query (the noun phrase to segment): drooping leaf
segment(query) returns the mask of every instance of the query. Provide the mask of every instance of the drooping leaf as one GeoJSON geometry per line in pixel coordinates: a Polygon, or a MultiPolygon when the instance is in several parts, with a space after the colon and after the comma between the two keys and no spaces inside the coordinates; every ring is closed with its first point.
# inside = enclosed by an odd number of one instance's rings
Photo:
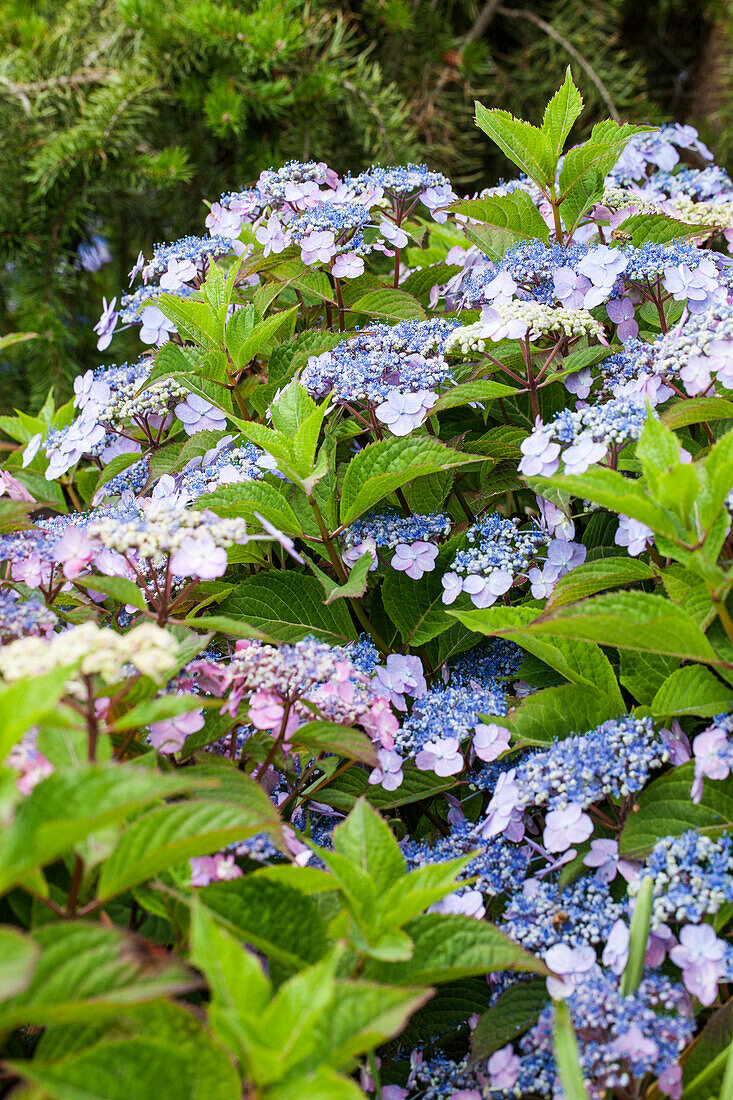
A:
{"type": "Polygon", "coordinates": [[[171,954],[164,950],[157,951],[141,939],[120,930],[82,921],[70,921],[38,927],[32,936],[40,952],[30,980],[21,991],[0,1003],[0,1028],[8,1029],[30,1023],[44,1026],[56,1023],[93,1021],[104,1015],[110,1016],[124,1008],[195,988],[200,985],[198,978],[171,954]]]}

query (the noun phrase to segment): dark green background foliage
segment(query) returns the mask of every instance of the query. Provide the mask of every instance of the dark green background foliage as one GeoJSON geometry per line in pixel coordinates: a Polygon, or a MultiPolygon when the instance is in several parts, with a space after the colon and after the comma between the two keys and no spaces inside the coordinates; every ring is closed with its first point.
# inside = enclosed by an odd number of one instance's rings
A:
{"type": "MultiPolygon", "coordinates": [[[[65,395],[71,377],[102,360],[90,330],[99,315],[101,296],[117,294],[140,247],[149,254],[152,243],[202,231],[203,201],[253,181],[262,169],[292,158],[325,160],[339,172],[361,170],[374,161],[424,160],[449,175],[457,188],[472,191],[496,181],[503,171],[498,154],[474,138],[473,98],[534,119],[571,61],[588,105],[579,139],[614,105],[620,116],[632,120],[693,120],[714,144],[718,163],[725,163],[733,149],[733,115],[728,85],[729,5],[691,0],[528,0],[527,6],[469,0],[368,0],[343,4],[325,0],[237,0],[4,0],[0,5],[0,130],[4,137],[0,169],[0,331],[36,331],[44,338],[17,346],[0,360],[0,402],[37,407],[50,383],[65,395]],[[94,275],[79,268],[76,249],[95,231],[106,237],[114,260],[94,275]]],[[[117,337],[114,358],[124,354],[124,338],[117,337]]]]}

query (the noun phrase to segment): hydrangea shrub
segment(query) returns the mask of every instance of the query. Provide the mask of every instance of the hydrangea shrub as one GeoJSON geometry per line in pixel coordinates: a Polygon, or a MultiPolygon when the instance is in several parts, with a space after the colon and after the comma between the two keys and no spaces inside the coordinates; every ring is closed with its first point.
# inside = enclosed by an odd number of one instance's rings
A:
{"type": "Polygon", "coordinates": [[[7,441],[0,506],[0,790],[4,835],[0,852],[0,1008],[5,1078],[18,1096],[119,1098],[407,1100],[703,1098],[733,1091],[729,984],[733,979],[733,544],[733,271],[725,248],[733,236],[733,185],[691,128],[600,123],[583,146],[568,145],[583,102],[569,72],[538,127],[477,104],[477,122],[522,174],[469,199],[425,166],[381,166],[341,179],[322,162],[290,163],[211,203],[203,236],[161,245],[134,265],[128,290],[104,305],[95,333],[103,350],[122,326],[139,328],[140,360],[80,375],[70,404],[0,419],[7,441]]]}

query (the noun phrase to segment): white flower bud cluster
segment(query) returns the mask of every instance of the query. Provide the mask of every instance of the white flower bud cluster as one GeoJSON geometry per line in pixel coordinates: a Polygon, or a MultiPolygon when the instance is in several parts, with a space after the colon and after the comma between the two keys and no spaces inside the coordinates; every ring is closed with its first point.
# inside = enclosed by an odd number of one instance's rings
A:
{"type": "Polygon", "coordinates": [[[697,202],[686,195],[677,195],[671,200],[675,207],[681,220],[689,224],[714,225],[724,229],[733,228],[733,202],[697,202]]]}
{"type": "Polygon", "coordinates": [[[502,321],[506,324],[516,321],[525,323],[531,340],[544,335],[562,333],[568,337],[577,337],[604,338],[603,325],[593,317],[588,310],[552,306],[531,299],[530,301],[514,301],[497,305],[493,307],[499,314],[502,321]]]}
{"type": "Polygon", "coordinates": [[[87,531],[90,539],[122,554],[132,550],[142,559],[154,559],[177,552],[186,538],[206,532],[218,548],[226,549],[235,544],[245,544],[248,540],[246,521],[241,518],[222,518],[209,511],[192,510],[184,506],[170,506],[164,501],[144,500],[139,502],[140,514],[131,518],[107,517],[89,524],[87,531]]]}
{"type": "Polygon", "coordinates": [[[159,681],[175,660],[178,644],[173,635],[152,623],[144,623],[123,634],[88,622],[54,635],[49,639],[26,637],[13,641],[0,649],[0,674],[7,683],[78,664],[78,675],[66,685],[68,693],[79,697],[83,692],[78,676],[97,675],[107,684],[117,683],[133,670],[159,681]]]}
{"type": "Polygon", "coordinates": [[[469,356],[473,354],[484,352],[489,338],[486,333],[486,327],[480,320],[471,324],[457,329],[449,335],[444,344],[444,354],[455,356],[469,356]]]}
{"type": "MultiPolygon", "coordinates": [[[[633,207],[636,213],[652,214],[659,213],[659,202],[645,197],[638,192],[620,187],[610,187],[605,190],[599,204],[612,210],[618,210],[633,207]]],[[[623,230],[623,224],[619,227],[623,230]]]]}
{"type": "Polygon", "coordinates": [[[139,392],[141,380],[136,380],[113,394],[109,403],[100,414],[100,421],[110,423],[117,423],[135,418],[144,418],[152,415],[165,416],[173,405],[185,399],[189,394],[189,390],[174,379],[170,377],[155,382],[143,391],[139,392]]]}
{"type": "Polygon", "coordinates": [[[588,310],[553,306],[534,300],[514,300],[506,303],[497,303],[485,310],[482,320],[455,330],[447,339],[444,346],[445,353],[465,356],[485,351],[487,342],[528,337],[531,341],[545,335],[563,335],[573,338],[585,336],[605,341],[603,325],[593,317],[588,310]]]}

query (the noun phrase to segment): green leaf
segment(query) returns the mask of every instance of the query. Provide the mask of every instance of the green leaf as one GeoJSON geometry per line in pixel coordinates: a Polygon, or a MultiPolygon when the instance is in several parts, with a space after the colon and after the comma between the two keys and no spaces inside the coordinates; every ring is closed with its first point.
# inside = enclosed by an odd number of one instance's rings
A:
{"type": "Polygon", "coordinates": [[[367,982],[353,981],[336,981],[335,995],[314,1023],[314,1051],[309,1060],[324,1062],[336,1069],[349,1069],[356,1057],[374,1049],[401,1031],[409,1019],[432,995],[431,990],[396,988],[367,982]]]}
{"type": "Polygon", "coordinates": [[[0,892],[20,881],[33,869],[49,863],[92,833],[123,820],[147,805],[163,797],[197,788],[198,782],[186,774],[162,775],[150,769],[126,765],[78,765],[72,770],[60,769],[37,785],[18,807],[12,825],[6,829],[0,857],[0,892]]]}
{"type": "Polygon", "coordinates": [[[478,974],[482,975],[501,970],[524,971],[544,976],[549,972],[540,957],[529,954],[491,924],[458,914],[442,914],[432,913],[419,916],[405,925],[404,930],[414,943],[413,957],[407,961],[386,964],[372,960],[366,964],[363,976],[395,985],[428,985],[478,974]]]}
{"type": "Polygon", "coordinates": [[[728,1049],[733,1039],[733,999],[730,999],[713,1013],[691,1046],[687,1049],[683,1064],[684,1097],[688,1100],[718,1100],[725,1067],[719,1061],[721,1054],[728,1055],[728,1049]]]}
{"type": "Polygon", "coordinates": [[[662,244],[674,240],[698,237],[713,226],[688,224],[663,214],[645,214],[632,214],[615,227],[621,231],[632,236],[629,243],[635,248],[640,248],[646,244],[662,244]]]}
{"type": "Polygon", "coordinates": [[[552,139],[540,130],[528,123],[515,118],[506,111],[498,109],[488,109],[476,101],[476,123],[514,164],[533,179],[542,190],[554,180],[558,156],[554,151],[552,139]]]}
{"type": "Polygon", "coordinates": [[[514,734],[523,740],[538,744],[546,744],[563,733],[581,733],[617,716],[626,709],[617,692],[613,694],[605,694],[600,691],[593,692],[584,684],[570,684],[544,689],[523,699],[519,705],[510,712],[507,720],[500,720],[501,724],[507,724],[514,734]]]}
{"type": "Polygon", "coordinates": [[[139,586],[135,582],[124,577],[93,575],[76,578],[74,583],[78,585],[111,597],[122,604],[129,604],[139,610],[147,610],[147,604],[139,586]]]}
{"type": "Polygon", "coordinates": [[[621,978],[620,990],[621,996],[628,996],[637,990],[642,980],[650,930],[653,896],[653,880],[646,875],[640,883],[630,924],[630,935],[628,959],[621,978]]]}
{"type": "Polygon", "coordinates": [[[512,985],[498,997],[494,1005],[480,1017],[472,1036],[472,1054],[474,1059],[486,1059],[495,1051],[516,1039],[531,1027],[549,1000],[549,995],[544,981],[532,979],[512,985]]]}
{"type": "Polygon", "coordinates": [[[436,568],[417,581],[410,578],[402,571],[389,568],[383,582],[381,592],[385,610],[398,629],[405,646],[415,648],[438,636],[455,624],[442,599],[444,591],[440,578],[448,567],[448,561],[455,555],[455,542],[450,549],[441,551],[436,563],[436,568]]]}
{"type": "Polygon", "coordinates": [[[465,228],[466,235],[494,260],[498,260],[508,250],[520,242],[538,239],[546,243],[549,239],[549,229],[531,198],[526,192],[518,190],[506,195],[467,200],[453,204],[452,209],[457,213],[480,223],[479,227],[469,223],[465,228]]]}
{"type": "Polygon", "coordinates": [[[104,901],[136,885],[150,880],[163,871],[193,857],[211,854],[226,845],[273,826],[272,812],[261,804],[269,801],[257,785],[250,782],[251,792],[239,802],[189,801],[157,807],[140,816],[129,826],[104,864],[98,887],[98,899],[104,901]]]}
{"type": "Polygon", "coordinates": [[[241,619],[282,642],[293,643],[312,633],[333,645],[342,645],[351,640],[356,640],[357,635],[345,604],[341,600],[325,607],[321,585],[316,578],[287,571],[273,571],[245,579],[223,602],[220,609],[222,613],[235,619],[241,619]]]}
{"type": "Polygon", "coordinates": [[[603,179],[616,162],[628,140],[636,134],[647,131],[650,127],[621,124],[608,120],[594,127],[589,141],[568,151],[564,158],[559,180],[560,195],[563,199],[576,187],[587,174],[591,173],[603,179]]]}
{"type": "Polygon", "coordinates": [[[517,390],[496,382],[479,380],[456,386],[440,397],[438,401],[431,409],[431,416],[447,409],[453,408],[476,402],[491,401],[498,398],[511,396],[518,392],[517,390]]]}
{"type": "Polygon", "coordinates": [[[678,400],[671,405],[661,414],[660,420],[669,428],[676,429],[693,424],[724,419],[733,419],[733,401],[720,397],[699,397],[678,400]]]}
{"type": "Polygon", "coordinates": [[[562,152],[567,138],[574,123],[582,111],[583,107],[583,99],[573,81],[570,66],[567,66],[564,83],[553,96],[545,109],[542,126],[542,131],[549,139],[554,151],[559,157],[562,152]]]}
{"type": "Polygon", "coordinates": [[[398,879],[406,874],[406,865],[398,845],[389,827],[364,798],[360,798],[344,822],[333,831],[333,850],[347,858],[372,879],[379,890],[385,891],[398,879]]]}
{"type": "Polygon", "coordinates": [[[191,960],[205,975],[215,1006],[235,1013],[256,1014],[263,1012],[271,998],[272,988],[260,961],[252,952],[248,951],[228,932],[219,925],[195,896],[191,909],[191,960]]]}
{"type": "Polygon", "coordinates": [[[328,594],[324,604],[329,605],[338,599],[345,598],[353,599],[363,596],[367,589],[368,576],[373,560],[372,555],[366,551],[357,561],[349,572],[347,581],[343,584],[338,584],[332,581],[320,570],[316,571],[323,581],[324,577],[328,582],[326,590],[328,594]]]}
{"type": "Polygon", "coordinates": [[[316,755],[326,752],[333,753],[376,767],[377,763],[376,748],[369,738],[359,730],[349,726],[336,724],[332,722],[317,720],[302,725],[292,735],[292,742],[311,751],[316,755]]]}
{"type": "Polygon", "coordinates": [[[620,850],[624,856],[632,859],[645,858],[660,836],[678,836],[689,829],[695,829],[706,835],[714,837],[733,825],[733,780],[718,781],[704,780],[702,798],[699,804],[693,803],[690,794],[694,777],[694,763],[689,762],[658,778],[635,797],[634,811],[627,818],[620,840],[620,850]]]}
{"type": "Polygon", "coordinates": [[[729,686],[723,683],[709,670],[698,665],[690,665],[676,670],[660,686],[651,703],[651,711],[654,716],[665,719],[683,715],[695,715],[705,717],[713,717],[723,712],[733,709],[733,692],[729,686]]]}
{"type": "Polygon", "coordinates": [[[99,473],[99,476],[95,484],[94,491],[96,493],[106,484],[120,473],[124,471],[141,460],[139,453],[125,453],[117,456],[108,462],[99,473]]]}
{"type": "Polygon", "coordinates": [[[12,1063],[14,1072],[42,1088],[45,1095],[62,1100],[160,1100],[160,1096],[170,1095],[183,1100],[241,1100],[241,1085],[237,1073],[223,1050],[216,1048],[203,1032],[195,1041],[177,1043],[142,1037],[124,1040],[104,1041],[89,1049],[52,1063],[37,1060],[12,1063]]]}
{"type": "MultiPolygon", "coordinates": [[[[463,857],[451,860],[442,860],[435,864],[420,867],[397,879],[385,894],[380,895],[378,902],[379,915],[381,925],[397,929],[426,910],[433,904],[457,888],[459,875],[469,864],[471,857],[470,853],[463,857]]],[[[410,951],[399,958],[412,958],[412,943],[408,940],[410,951]]]]}
{"type": "Polygon", "coordinates": [[[371,786],[368,782],[368,774],[362,769],[350,768],[332,782],[323,787],[318,788],[317,800],[347,813],[362,795],[366,796],[371,804],[379,809],[391,809],[425,799],[455,787],[455,781],[449,777],[441,778],[432,773],[418,771],[414,766],[406,765],[403,771],[404,778],[399,788],[390,792],[379,786],[371,786]]]}
{"type": "MultiPolygon", "coordinates": [[[[619,592],[599,596],[550,612],[525,629],[537,634],[548,634],[575,638],[623,649],[631,649],[715,664],[721,663],[703,632],[690,616],[663,597],[634,592],[619,592]]],[[[507,630],[501,634],[511,638],[511,632],[507,630]]]]}
{"type": "Polygon", "coordinates": [[[202,701],[201,696],[177,694],[175,695],[163,695],[141,703],[135,706],[124,715],[114,721],[114,727],[116,731],[120,731],[147,726],[151,723],[174,717],[202,707],[202,701]]]}
{"type": "Polygon", "coordinates": [[[454,451],[430,437],[414,434],[407,437],[394,437],[367,445],[349,462],[342,488],[340,519],[342,524],[349,524],[393,491],[418,477],[475,462],[475,457],[454,451]]]}
{"type": "Polygon", "coordinates": [[[217,917],[232,934],[291,971],[299,970],[323,957],[327,948],[326,925],[314,901],[303,893],[282,882],[269,880],[266,874],[254,873],[232,881],[212,884],[199,890],[200,899],[217,917]]]}
{"type": "Polygon", "coordinates": [[[462,268],[458,265],[440,262],[423,267],[411,272],[400,284],[400,289],[419,299],[424,296],[436,285],[443,285],[460,272],[462,268]]]}
{"type": "Polygon", "coordinates": [[[250,314],[238,323],[237,319],[243,311],[236,311],[227,325],[225,337],[227,349],[236,367],[241,368],[247,365],[273,338],[277,332],[296,312],[297,305],[281,312],[274,314],[250,328],[248,324],[250,320],[250,314]]]}
{"type": "Polygon", "coordinates": [[[589,1100],[581,1067],[577,1042],[570,1013],[565,1002],[558,1002],[555,1006],[553,1037],[553,1045],[558,1072],[566,1100],[589,1100]]]}
{"type": "Polygon", "coordinates": [[[657,533],[675,541],[683,532],[672,516],[650,497],[648,490],[641,484],[605,467],[596,466],[581,475],[556,475],[551,478],[536,477],[527,479],[527,483],[538,493],[546,496],[549,490],[558,489],[582,500],[586,499],[602,505],[617,513],[627,515],[644,523],[657,533]]]}
{"type": "Polygon", "coordinates": [[[0,926],[0,1001],[3,1001],[22,992],[30,983],[41,950],[36,941],[12,927],[0,926]]]}
{"type": "Polygon", "coordinates": [[[412,295],[399,290],[385,288],[371,291],[352,304],[349,308],[354,312],[367,314],[371,317],[378,317],[398,321],[415,318],[423,320],[426,316],[425,311],[421,304],[412,295]]]}
{"type": "Polygon", "coordinates": [[[623,686],[642,704],[649,706],[658,690],[679,664],[679,660],[650,653],[622,650],[620,654],[620,666],[619,679],[623,686]]]}
{"type": "Polygon", "coordinates": [[[264,1100],[302,1100],[306,1097],[318,1098],[318,1100],[363,1100],[364,1094],[354,1081],[337,1073],[328,1067],[322,1066],[311,1072],[292,1076],[270,1087],[264,1095],[264,1100]]]}
{"type": "Polygon", "coordinates": [[[260,527],[255,515],[257,512],[286,535],[300,535],[302,531],[301,525],[287,500],[275,487],[264,481],[253,480],[219,487],[197,498],[197,507],[208,508],[223,518],[240,517],[260,527]]]}
{"type": "MultiPolygon", "coordinates": [[[[223,323],[209,304],[191,299],[186,299],[163,293],[154,300],[154,304],[171,320],[176,324],[179,334],[210,350],[217,350],[223,344],[224,330],[223,323]]],[[[147,300],[146,305],[151,303],[147,300]]]]}
{"type": "Polygon", "coordinates": [[[69,921],[64,923],[46,924],[35,929],[33,938],[40,951],[31,979],[24,989],[0,1003],[0,1028],[5,1030],[31,1023],[42,1026],[58,1023],[93,1021],[105,1014],[109,1016],[128,1006],[142,1003],[170,994],[181,993],[199,986],[199,980],[172,955],[162,951],[159,959],[151,958],[137,938],[117,929],[80,921],[69,921]]]}
{"type": "Polygon", "coordinates": [[[563,606],[607,589],[651,579],[655,576],[654,571],[644,562],[628,557],[613,557],[584,563],[559,579],[547,605],[547,610],[563,606]]]}
{"type": "Polygon", "coordinates": [[[24,679],[12,683],[0,685],[0,763],[5,760],[9,752],[28,730],[54,711],[74,670],[69,668],[64,668],[41,674],[32,680],[24,679]]]}

